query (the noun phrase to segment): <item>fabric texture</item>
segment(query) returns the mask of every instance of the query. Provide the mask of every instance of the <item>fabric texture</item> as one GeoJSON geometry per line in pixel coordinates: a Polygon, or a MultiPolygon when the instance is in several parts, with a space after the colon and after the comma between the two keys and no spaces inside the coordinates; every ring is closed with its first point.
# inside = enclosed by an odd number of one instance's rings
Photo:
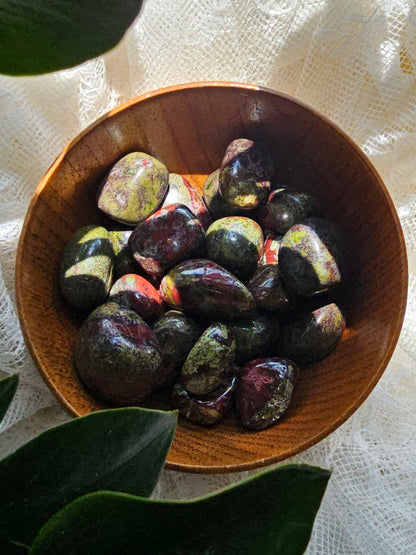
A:
{"type": "MultiPolygon", "coordinates": [[[[381,175],[395,203],[405,233],[409,262],[409,296],[405,321],[397,349],[379,384],[355,414],[329,437],[292,459],[332,469],[333,473],[314,528],[307,554],[416,554],[416,332],[416,7],[413,1],[399,0],[308,0],[145,0],[141,13],[121,43],[114,50],[79,67],[42,76],[23,78],[0,77],[0,372],[21,374],[18,394],[0,427],[0,455],[4,455],[40,431],[69,418],[41,380],[26,350],[17,317],[14,293],[14,263],[18,238],[29,201],[40,179],[64,146],[86,126],[124,100],[159,87],[192,81],[221,80],[254,83],[287,93],[311,105],[334,121],[361,146],[381,175]]],[[[162,498],[189,498],[217,489],[248,474],[196,475],[164,471],[153,497],[162,498]]]]}

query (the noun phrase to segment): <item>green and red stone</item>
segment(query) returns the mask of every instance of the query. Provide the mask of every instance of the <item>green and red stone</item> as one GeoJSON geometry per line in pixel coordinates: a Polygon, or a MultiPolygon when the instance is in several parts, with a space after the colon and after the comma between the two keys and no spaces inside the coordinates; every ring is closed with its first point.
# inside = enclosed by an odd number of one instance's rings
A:
{"type": "Polygon", "coordinates": [[[158,381],[162,362],[162,357],[157,339],[153,331],[137,313],[112,302],[108,302],[95,309],[82,325],[75,346],[75,368],[82,383],[92,394],[112,405],[119,406],[137,405],[153,390],[158,381]]]}
{"type": "Polygon", "coordinates": [[[208,229],[206,233],[206,249],[207,257],[227,269],[238,278],[244,281],[250,278],[256,268],[259,260],[263,253],[263,235],[261,227],[253,220],[249,218],[240,216],[229,216],[214,221],[208,229]]]}
{"type": "Polygon", "coordinates": [[[112,168],[102,183],[98,197],[98,208],[113,220],[129,225],[138,225],[154,212],[161,204],[168,189],[168,171],[164,164],[148,154],[137,152],[133,152],[120,159],[112,168]]]}
{"type": "Polygon", "coordinates": [[[132,228],[128,230],[113,230],[109,232],[111,241],[112,243],[115,257],[114,270],[114,278],[117,279],[126,274],[134,273],[135,274],[142,274],[143,270],[132,255],[128,241],[132,232],[132,228]]]}
{"type": "Polygon", "coordinates": [[[162,280],[159,288],[159,292],[162,298],[169,306],[203,318],[222,319],[235,318],[253,311],[255,307],[254,298],[245,285],[224,268],[209,260],[203,259],[191,259],[180,263],[167,273],[162,280]]]}
{"type": "Polygon", "coordinates": [[[217,169],[208,176],[205,181],[203,187],[203,196],[205,203],[214,219],[217,219],[225,216],[240,215],[247,212],[237,207],[229,204],[222,198],[219,189],[219,179],[220,169],[217,169]]]}
{"type": "Polygon", "coordinates": [[[281,332],[279,340],[279,348],[284,355],[294,359],[300,364],[308,364],[322,359],[329,355],[338,345],[342,337],[346,324],[345,319],[339,307],[333,302],[310,311],[296,314],[281,323],[281,332]]]}
{"type": "Polygon", "coordinates": [[[272,166],[270,158],[264,149],[250,139],[240,138],[231,142],[228,146],[221,164],[219,178],[219,190],[222,197],[228,204],[244,210],[250,210],[256,208],[267,200],[271,186],[270,181],[272,173],[272,166]]]}
{"type": "Polygon", "coordinates": [[[182,204],[188,207],[192,213],[196,215],[205,229],[210,225],[212,219],[207,207],[201,195],[191,183],[184,177],[178,174],[170,173],[169,176],[169,189],[162,206],[163,208],[172,204],[182,204]]]}
{"type": "Polygon", "coordinates": [[[264,244],[263,254],[260,261],[260,265],[271,264],[278,264],[278,256],[280,245],[282,239],[282,235],[272,233],[267,235],[264,244]]]}
{"type": "Polygon", "coordinates": [[[173,204],[160,209],[150,216],[132,232],[129,242],[131,250],[135,259],[148,274],[155,275],[162,274],[179,262],[192,256],[199,254],[205,243],[205,234],[201,222],[187,207],[181,204],[173,204]]]}
{"type": "Polygon", "coordinates": [[[297,295],[289,289],[285,282],[282,280],[278,264],[273,263],[261,265],[257,268],[253,276],[247,284],[247,287],[254,297],[257,307],[264,310],[278,312],[282,312],[295,308],[297,295]]]}
{"type": "Polygon", "coordinates": [[[190,351],[184,363],[180,376],[180,381],[188,393],[198,396],[208,394],[212,392],[220,386],[222,377],[230,373],[234,367],[235,349],[235,340],[226,325],[222,323],[213,323],[202,334],[190,351]]]}
{"type": "Polygon", "coordinates": [[[142,276],[135,274],[126,274],[117,280],[113,285],[109,294],[109,301],[113,301],[120,305],[133,310],[147,322],[153,322],[161,314],[163,306],[163,302],[157,289],[148,281],[142,276]]]}
{"type": "Polygon", "coordinates": [[[242,369],[237,389],[237,407],[241,423],[246,428],[253,430],[265,429],[275,424],[280,420],[287,410],[291,400],[298,373],[298,366],[290,360],[278,357],[270,358],[259,358],[249,362],[242,369]]]}
{"type": "Polygon", "coordinates": [[[266,355],[269,351],[273,342],[277,339],[279,332],[279,325],[276,319],[270,317],[265,315],[256,315],[258,314],[247,317],[228,321],[227,325],[236,342],[236,348],[235,359],[238,364],[243,364],[262,355],[266,355]]]}
{"type": "Polygon", "coordinates": [[[302,222],[291,227],[282,238],[279,250],[279,268],[284,281],[299,294],[307,296],[318,292],[327,290],[341,283],[343,259],[342,250],[342,240],[339,231],[333,223],[323,218],[307,218],[302,222]]]}
{"type": "Polygon", "coordinates": [[[109,292],[112,282],[114,262],[114,251],[109,233],[105,228],[100,226],[91,225],[79,228],[67,243],[61,260],[59,276],[59,281],[61,293],[66,302],[78,310],[90,311],[105,301],[109,292]]]}
{"type": "Polygon", "coordinates": [[[225,416],[232,406],[237,382],[236,376],[226,376],[221,378],[220,385],[212,392],[204,396],[197,397],[187,392],[183,385],[179,382],[174,385],[172,393],[172,399],[173,405],[183,417],[190,421],[198,424],[207,426],[215,424],[225,416]]]}
{"type": "Polygon", "coordinates": [[[171,384],[178,376],[185,360],[191,349],[199,338],[201,334],[201,330],[198,324],[189,316],[177,310],[169,310],[158,318],[158,320],[154,323],[153,328],[159,343],[163,360],[163,378],[158,386],[163,386],[171,384]]]}

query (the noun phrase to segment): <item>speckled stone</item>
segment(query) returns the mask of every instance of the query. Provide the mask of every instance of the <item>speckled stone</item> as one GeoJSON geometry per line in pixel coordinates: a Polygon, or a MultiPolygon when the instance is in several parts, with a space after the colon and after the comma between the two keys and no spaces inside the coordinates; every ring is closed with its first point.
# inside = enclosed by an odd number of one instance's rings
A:
{"type": "Polygon", "coordinates": [[[163,359],[163,379],[158,386],[163,386],[171,384],[178,376],[185,360],[191,349],[201,335],[201,330],[197,323],[190,317],[182,312],[174,310],[169,310],[164,314],[154,323],[153,328],[159,343],[163,359]]]}
{"type": "Polygon", "coordinates": [[[180,377],[180,381],[189,393],[197,396],[209,394],[220,386],[222,377],[230,372],[234,366],[235,346],[235,341],[226,325],[219,323],[212,323],[203,333],[192,348],[187,357],[181,371],[180,377]]]}
{"type": "Polygon", "coordinates": [[[136,405],[150,393],[157,382],[162,362],[162,357],[157,339],[153,331],[136,312],[120,306],[116,303],[110,302],[97,307],[82,325],[75,346],[75,365],[78,375],[85,386],[92,394],[112,405],[121,406],[136,405]]]}
{"type": "Polygon", "coordinates": [[[161,314],[163,303],[158,291],[151,283],[141,276],[136,274],[126,274],[117,280],[113,285],[110,291],[109,297],[109,301],[113,301],[120,305],[135,311],[140,316],[148,323],[153,322],[161,314]]]}
{"type": "Polygon", "coordinates": [[[321,359],[327,356],[336,348],[340,341],[346,325],[345,319],[339,307],[335,303],[331,303],[309,312],[297,314],[281,324],[280,347],[282,353],[296,361],[299,364],[307,364],[321,359]]]}
{"type": "Polygon", "coordinates": [[[169,173],[169,189],[162,206],[163,208],[172,204],[182,204],[188,207],[192,213],[196,215],[205,229],[210,225],[212,219],[207,207],[201,195],[189,181],[181,175],[173,173],[169,173]]]}
{"type": "Polygon", "coordinates": [[[198,424],[207,426],[215,424],[223,418],[230,409],[232,405],[237,382],[236,376],[223,377],[219,386],[211,393],[202,397],[196,397],[188,393],[182,384],[178,383],[173,387],[172,396],[173,406],[178,409],[179,413],[188,420],[198,424]]]}
{"type": "Polygon", "coordinates": [[[168,189],[168,170],[162,163],[155,158],[147,154],[139,152],[133,152],[120,159],[112,168],[102,183],[98,198],[98,208],[111,218],[119,222],[131,225],[137,225],[143,221],[159,207],[168,189]]]}
{"type": "Polygon", "coordinates": [[[229,204],[237,207],[241,209],[253,209],[267,200],[270,190],[270,182],[272,171],[270,158],[262,148],[249,139],[241,138],[231,142],[227,148],[221,164],[219,178],[219,188],[222,198],[229,204]]]}
{"type": "Polygon", "coordinates": [[[81,310],[89,311],[101,304],[106,298],[111,287],[114,262],[114,253],[109,233],[106,229],[100,226],[91,225],[83,227],[76,231],[66,245],[61,261],[59,279],[61,293],[66,302],[75,308],[81,310]]]}
{"type": "Polygon", "coordinates": [[[339,231],[333,223],[323,218],[307,218],[303,223],[292,226],[282,238],[279,251],[279,266],[282,277],[295,291],[302,295],[309,295],[326,290],[340,283],[343,254],[342,239],[339,231]]]}
{"type": "Polygon", "coordinates": [[[282,239],[282,235],[272,233],[267,235],[264,244],[263,254],[260,261],[260,265],[269,264],[278,264],[278,256],[280,245],[282,239]]]}
{"type": "Polygon", "coordinates": [[[243,426],[249,429],[258,430],[270,427],[280,420],[287,410],[290,403],[298,372],[298,366],[290,360],[277,357],[256,359],[246,364],[242,370],[237,390],[237,404],[239,416],[243,426]]]}
{"type": "Polygon", "coordinates": [[[258,267],[247,285],[255,300],[257,307],[269,311],[281,312],[293,309],[296,305],[297,295],[288,289],[287,285],[283,281],[280,274],[279,265],[274,264],[265,264],[258,267]]]}
{"type": "Polygon", "coordinates": [[[135,259],[148,274],[155,275],[162,274],[180,261],[199,254],[205,242],[205,234],[201,223],[198,219],[186,206],[179,204],[173,204],[160,209],[150,216],[132,232],[129,242],[131,250],[135,259]]]}
{"type": "Polygon", "coordinates": [[[254,309],[255,305],[253,297],[244,284],[228,271],[210,260],[202,259],[192,259],[180,263],[167,273],[162,280],[159,288],[159,292],[162,298],[169,306],[203,318],[222,319],[235,318],[248,313],[254,309]]]}
{"type": "Polygon", "coordinates": [[[206,249],[207,257],[227,269],[238,278],[244,281],[252,275],[263,252],[263,235],[261,227],[253,220],[245,217],[237,216],[229,216],[217,220],[211,224],[206,233],[206,249]]]}
{"type": "Polygon", "coordinates": [[[279,334],[279,325],[276,319],[263,315],[254,315],[252,316],[228,321],[227,325],[236,342],[236,348],[235,359],[238,364],[243,364],[260,356],[268,356],[271,345],[277,338],[279,334]]]}
{"type": "Polygon", "coordinates": [[[114,270],[114,278],[117,279],[126,274],[132,273],[141,275],[144,271],[134,258],[132,254],[128,243],[132,230],[114,230],[109,232],[111,241],[112,243],[115,257],[114,270]]]}
{"type": "Polygon", "coordinates": [[[223,199],[219,191],[219,177],[220,169],[217,169],[208,176],[205,181],[203,187],[203,196],[205,203],[214,219],[217,219],[225,216],[240,215],[244,212],[248,212],[229,204],[223,199]]]}

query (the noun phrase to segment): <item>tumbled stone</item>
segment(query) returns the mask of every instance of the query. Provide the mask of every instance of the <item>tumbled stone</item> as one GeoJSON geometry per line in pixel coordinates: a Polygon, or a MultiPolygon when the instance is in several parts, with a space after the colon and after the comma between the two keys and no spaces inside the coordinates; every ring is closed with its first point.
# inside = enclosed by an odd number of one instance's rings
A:
{"type": "Polygon", "coordinates": [[[279,251],[279,266],[282,277],[295,291],[302,295],[309,295],[326,290],[340,283],[342,276],[342,239],[338,230],[333,223],[323,218],[309,218],[291,227],[282,238],[279,251]]]}
{"type": "Polygon", "coordinates": [[[119,222],[131,225],[136,225],[142,222],[159,207],[168,189],[168,170],[162,163],[155,158],[147,154],[139,152],[133,152],[120,159],[112,168],[102,183],[98,198],[98,208],[111,218],[119,222]]]}
{"type": "Polygon", "coordinates": [[[238,364],[243,364],[248,361],[258,357],[267,355],[272,343],[277,339],[279,332],[279,325],[277,320],[264,315],[260,315],[256,314],[248,317],[227,321],[227,325],[236,342],[236,348],[235,359],[238,364]]]}
{"type": "Polygon", "coordinates": [[[211,224],[211,217],[207,207],[202,197],[195,187],[184,177],[178,174],[170,173],[169,176],[169,189],[162,206],[163,208],[172,204],[182,204],[188,207],[194,215],[196,215],[205,229],[211,224]]]}
{"type": "Polygon", "coordinates": [[[201,223],[198,219],[186,206],[179,204],[173,204],[160,209],[150,216],[132,232],[129,242],[131,250],[135,259],[147,273],[154,275],[163,273],[174,266],[178,262],[194,255],[198,255],[205,242],[205,234],[201,223]]]}
{"type": "Polygon", "coordinates": [[[220,386],[222,377],[230,372],[234,365],[235,345],[235,341],[226,325],[219,323],[214,323],[207,328],[194,345],[188,355],[182,368],[180,376],[180,381],[189,393],[195,395],[205,395],[210,393],[220,386]]]}
{"type": "Polygon", "coordinates": [[[113,405],[121,406],[136,405],[150,393],[157,382],[162,361],[162,357],[157,339],[153,331],[136,312],[120,306],[113,302],[108,302],[95,309],[82,325],[75,346],[75,367],[82,382],[92,394],[113,405]]]}
{"type": "Polygon", "coordinates": [[[201,335],[201,330],[197,323],[190,317],[182,312],[174,310],[169,310],[161,316],[153,325],[153,329],[159,342],[163,360],[163,378],[158,386],[163,386],[168,385],[177,378],[185,360],[191,349],[201,335]]]}
{"type": "Polygon", "coordinates": [[[191,421],[201,425],[213,425],[223,418],[230,409],[232,405],[237,382],[236,376],[228,376],[222,378],[219,386],[212,392],[204,396],[197,397],[189,394],[181,383],[177,383],[173,388],[172,395],[173,406],[178,410],[180,415],[191,421]]]}
{"type": "Polygon", "coordinates": [[[281,324],[280,347],[282,353],[291,358],[300,364],[308,364],[322,359],[327,356],[336,348],[340,341],[346,325],[345,319],[339,307],[335,303],[331,303],[308,312],[304,312],[299,314],[295,314],[281,324]]]}
{"type": "Polygon", "coordinates": [[[249,429],[258,430],[269,427],[277,422],[286,412],[290,403],[298,372],[298,366],[290,360],[277,357],[256,359],[247,363],[242,370],[237,388],[237,406],[240,419],[243,426],[249,429]]]}
{"type": "Polygon", "coordinates": [[[263,252],[263,234],[261,228],[255,221],[245,217],[237,216],[229,216],[214,221],[208,229],[206,235],[206,251],[207,257],[227,269],[238,278],[244,281],[252,275],[263,252]]]}
{"type": "Polygon", "coordinates": [[[270,191],[270,181],[272,172],[271,161],[266,152],[256,143],[248,139],[241,138],[231,142],[227,148],[221,164],[219,178],[219,186],[220,194],[227,203],[242,209],[254,209],[262,203],[266,201],[270,191]]]}
{"type": "Polygon", "coordinates": [[[80,228],[67,243],[61,261],[59,279],[61,293],[66,302],[77,309],[89,311],[101,304],[106,298],[111,287],[114,262],[114,253],[109,233],[106,229],[100,226],[91,225],[80,228]]]}
{"type": "Polygon", "coordinates": [[[264,244],[263,254],[259,263],[263,265],[266,264],[278,264],[278,256],[280,245],[282,239],[282,235],[274,234],[267,234],[264,244]]]}
{"type": "Polygon", "coordinates": [[[255,306],[253,297],[244,284],[228,271],[210,260],[202,259],[192,259],[180,263],[167,273],[162,280],[159,288],[159,292],[162,298],[169,306],[203,318],[224,319],[234,318],[252,311],[255,306]]]}
{"type": "Polygon", "coordinates": [[[257,307],[266,310],[280,312],[290,310],[295,307],[297,295],[291,291],[282,279],[278,264],[265,264],[258,267],[250,280],[247,284],[247,287],[254,297],[257,307]]]}
{"type": "Polygon", "coordinates": [[[147,322],[152,322],[161,314],[163,303],[158,291],[151,283],[141,276],[136,274],[126,274],[117,280],[113,285],[110,291],[109,297],[109,301],[113,301],[120,305],[133,310],[147,322]]]}
{"type": "Polygon", "coordinates": [[[235,206],[228,204],[222,197],[219,191],[219,177],[220,169],[217,169],[208,176],[205,181],[203,187],[203,196],[205,203],[214,219],[217,219],[225,216],[240,215],[245,211],[235,206]]]}
{"type": "Polygon", "coordinates": [[[134,258],[128,243],[132,230],[114,230],[109,232],[111,241],[112,243],[115,257],[114,270],[114,278],[117,279],[128,273],[141,274],[143,270],[134,258]]]}

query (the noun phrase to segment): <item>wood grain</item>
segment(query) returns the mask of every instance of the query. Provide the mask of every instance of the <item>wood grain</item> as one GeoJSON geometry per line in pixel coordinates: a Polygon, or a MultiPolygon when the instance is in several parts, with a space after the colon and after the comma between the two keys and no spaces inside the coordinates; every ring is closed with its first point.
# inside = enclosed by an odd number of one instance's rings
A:
{"type": "Polygon", "coordinates": [[[249,432],[242,429],[232,415],[216,427],[205,429],[181,419],[166,465],[171,469],[198,472],[222,472],[244,470],[271,464],[300,452],[328,435],[349,417],[371,392],[387,365],[398,339],[405,310],[407,290],[407,267],[405,246],[398,218],[386,189],[374,168],[357,146],[340,130],[321,115],[291,98],[256,86],[227,83],[194,83],[161,90],[135,98],[118,107],[89,127],[68,145],[49,170],[37,188],[27,213],[18,248],[16,271],[16,289],[19,317],[28,348],[42,376],[61,403],[74,415],[83,415],[103,407],[82,388],[73,370],[72,353],[81,318],[71,313],[60,297],[57,280],[59,262],[66,242],[79,226],[106,220],[97,211],[94,192],[106,171],[125,153],[135,150],[146,151],[163,161],[171,172],[183,174],[201,189],[205,177],[218,167],[227,144],[237,137],[261,138],[275,158],[279,182],[313,193],[321,200],[324,214],[341,225],[348,239],[351,264],[348,283],[341,299],[347,318],[347,329],[337,350],[322,362],[303,369],[290,409],[279,425],[260,432],[249,432]]]}

